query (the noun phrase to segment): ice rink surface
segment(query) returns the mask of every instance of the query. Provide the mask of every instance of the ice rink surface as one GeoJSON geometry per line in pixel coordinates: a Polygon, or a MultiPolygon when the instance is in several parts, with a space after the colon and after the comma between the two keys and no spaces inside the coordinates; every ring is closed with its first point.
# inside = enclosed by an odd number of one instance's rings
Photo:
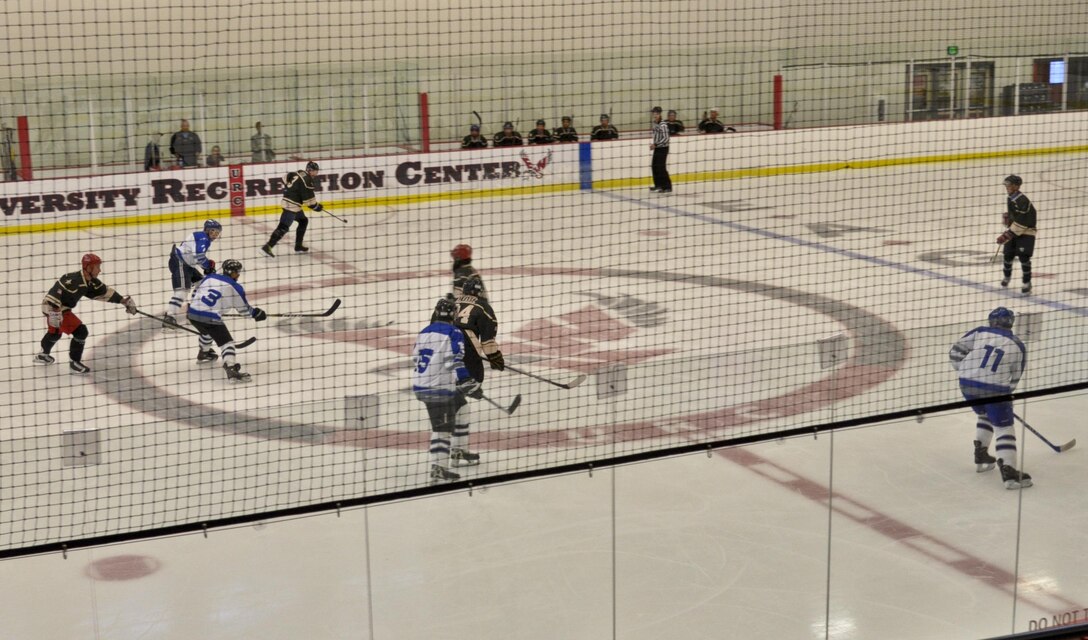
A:
{"type": "MultiPolygon", "coordinates": [[[[59,365],[31,366],[43,328],[37,307],[47,288],[90,250],[105,259],[102,279],[153,313],[169,300],[166,254],[198,222],[3,238],[4,293],[0,401],[0,547],[124,531],[414,487],[426,483],[426,417],[406,390],[411,343],[449,283],[447,250],[461,241],[472,245],[500,320],[499,340],[509,361],[560,380],[622,364],[627,370],[626,394],[598,400],[597,375],[573,391],[556,390],[512,374],[489,372],[486,393],[502,402],[525,397],[514,417],[474,406],[473,441],[485,460],[469,477],[802,426],[960,399],[946,353],[953,341],[1001,304],[1022,315],[1030,363],[1020,390],[1081,381],[1086,352],[1083,211],[1088,163],[1080,156],[922,166],[678,184],[670,197],[635,189],[338,211],[351,225],[312,213],[307,255],[291,255],[289,235],[274,262],[257,254],[276,218],[231,219],[210,253],[215,260],[240,259],[251,300],[269,312],[322,311],[337,297],[345,303],[329,320],[232,321],[235,338],[259,338],[238,356],[253,382],[229,386],[218,367],[197,367],[195,336],[168,333],[111,305],[86,300],[76,310],[89,326],[88,378],[68,375],[66,338],[54,351],[59,365]],[[1033,295],[999,288],[1000,266],[990,262],[1005,200],[1001,179],[1015,171],[1040,213],[1033,295]],[[88,466],[58,464],[63,430],[100,428],[103,462],[88,466]],[[819,367],[818,341],[844,334],[847,357],[832,370],[819,367]],[[377,397],[377,424],[356,425],[351,396],[377,397]]],[[[1058,455],[1018,428],[1023,465],[1037,485],[1023,492],[1004,490],[995,471],[976,475],[971,457],[974,418],[962,412],[605,470],[294,520],[0,563],[0,638],[824,638],[977,638],[1085,618],[1088,596],[1086,469],[1080,447],[1058,455]]],[[[1017,411],[1056,443],[1084,437],[1078,416],[1088,402],[1076,395],[1018,404],[1017,411]]]]}

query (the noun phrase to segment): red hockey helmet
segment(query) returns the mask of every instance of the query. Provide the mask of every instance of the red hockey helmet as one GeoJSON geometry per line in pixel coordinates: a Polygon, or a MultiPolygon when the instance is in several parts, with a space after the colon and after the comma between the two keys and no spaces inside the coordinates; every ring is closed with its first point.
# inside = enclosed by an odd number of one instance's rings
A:
{"type": "Polygon", "coordinates": [[[458,244],[450,252],[451,257],[455,260],[468,260],[472,259],[472,247],[466,244],[458,244]]]}
{"type": "Polygon", "coordinates": [[[95,254],[89,253],[83,256],[81,260],[82,269],[86,270],[95,265],[100,265],[102,262],[101,258],[95,254]]]}

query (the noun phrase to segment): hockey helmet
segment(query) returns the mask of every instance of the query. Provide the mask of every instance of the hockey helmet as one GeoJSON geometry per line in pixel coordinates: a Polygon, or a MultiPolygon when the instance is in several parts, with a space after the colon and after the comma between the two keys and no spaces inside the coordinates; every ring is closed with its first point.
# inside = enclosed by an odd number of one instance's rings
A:
{"type": "Polygon", "coordinates": [[[563,122],[572,122],[572,116],[566,115],[561,118],[562,123],[563,122]]]}
{"type": "Polygon", "coordinates": [[[546,124],[545,120],[541,119],[539,119],[536,121],[536,125],[546,125],[546,124]]]}
{"type": "Polygon", "coordinates": [[[997,327],[1009,329],[1013,326],[1015,318],[1015,314],[1010,310],[1004,307],[999,307],[990,312],[988,319],[990,327],[997,327]]]}
{"type": "Polygon", "coordinates": [[[313,161],[309,161],[306,165],[305,169],[307,172],[312,171],[319,171],[319,165],[313,161]]]}
{"type": "Polygon", "coordinates": [[[235,276],[243,272],[243,267],[240,261],[233,259],[229,259],[224,261],[221,267],[221,271],[222,273],[235,276]]]}
{"type": "Polygon", "coordinates": [[[601,114],[599,120],[603,122],[610,119],[610,116],[607,114],[601,114]]]}
{"type": "Polygon", "coordinates": [[[476,131],[476,132],[480,131],[480,125],[476,124],[472,124],[471,126],[470,124],[470,131],[476,131]]]}
{"type": "Polygon", "coordinates": [[[504,130],[509,129],[513,129],[514,127],[512,122],[508,121],[503,124],[503,128],[504,130]]]}
{"type": "Polygon", "coordinates": [[[466,281],[462,286],[462,295],[479,297],[483,297],[484,287],[482,280],[477,277],[473,277],[466,281]]]}
{"type": "Polygon", "coordinates": [[[431,317],[431,321],[452,322],[456,311],[456,305],[454,301],[449,298],[444,297],[437,302],[431,317]]]}
{"type": "Polygon", "coordinates": [[[662,113],[662,108],[659,106],[655,106],[651,109],[651,113],[658,113],[658,114],[662,113]]]}
{"type": "Polygon", "coordinates": [[[214,230],[217,231],[222,232],[222,224],[217,221],[213,219],[209,219],[204,222],[203,226],[203,230],[206,232],[214,230]]]}
{"type": "Polygon", "coordinates": [[[466,244],[458,244],[450,252],[451,257],[455,260],[472,260],[472,247],[466,244]]]}
{"type": "Polygon", "coordinates": [[[83,256],[81,260],[81,265],[83,270],[86,270],[95,265],[100,265],[102,262],[101,258],[95,254],[89,253],[83,256]]]}
{"type": "Polygon", "coordinates": [[[1009,175],[1004,179],[1003,184],[1008,185],[1012,185],[1018,187],[1022,185],[1023,181],[1021,177],[1016,175],[1009,175]]]}

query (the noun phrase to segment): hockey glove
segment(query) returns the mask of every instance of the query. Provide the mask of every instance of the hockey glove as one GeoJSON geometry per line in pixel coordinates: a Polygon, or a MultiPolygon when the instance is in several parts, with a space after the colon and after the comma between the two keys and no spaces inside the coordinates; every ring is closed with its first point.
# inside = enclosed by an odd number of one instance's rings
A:
{"type": "Polygon", "coordinates": [[[502,371],[505,367],[504,359],[501,351],[496,351],[486,356],[492,369],[502,371]]]}
{"type": "Polygon", "coordinates": [[[206,276],[215,273],[216,265],[214,260],[209,259],[207,262],[207,266],[204,270],[204,275],[206,276]]]}
{"type": "Polygon", "coordinates": [[[996,244],[1003,245],[1012,240],[1016,237],[1014,233],[1010,230],[1007,230],[997,237],[996,244]]]}
{"type": "Polygon", "coordinates": [[[470,377],[458,382],[457,385],[458,391],[471,398],[478,399],[482,398],[483,392],[480,383],[473,378],[470,377]]]}
{"type": "Polygon", "coordinates": [[[319,212],[320,212],[325,208],[319,203],[315,203],[314,205],[310,207],[312,211],[319,212]]]}
{"type": "Polygon", "coordinates": [[[137,314],[137,305],[131,297],[126,296],[122,299],[122,303],[129,314],[133,315],[137,314]]]}
{"type": "Polygon", "coordinates": [[[255,321],[259,322],[263,321],[267,319],[267,313],[263,310],[259,308],[253,308],[252,315],[255,321]]]}
{"type": "Polygon", "coordinates": [[[59,329],[63,321],[63,312],[59,311],[51,311],[46,314],[47,318],[47,323],[49,327],[59,329]]]}

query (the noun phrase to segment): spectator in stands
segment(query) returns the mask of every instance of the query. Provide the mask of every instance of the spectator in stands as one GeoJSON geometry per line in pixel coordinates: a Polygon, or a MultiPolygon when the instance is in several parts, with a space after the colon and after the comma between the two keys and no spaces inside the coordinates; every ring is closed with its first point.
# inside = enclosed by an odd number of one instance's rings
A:
{"type": "Polygon", "coordinates": [[[178,167],[198,167],[198,161],[202,148],[201,138],[195,133],[191,131],[189,121],[182,119],[179,130],[171,136],[169,149],[171,153],[177,160],[178,167]]]}
{"type": "Polygon", "coordinates": [[[208,167],[220,167],[224,162],[224,158],[220,151],[220,147],[216,145],[212,147],[211,152],[206,158],[205,165],[208,167]]]}
{"type": "Polygon", "coordinates": [[[700,132],[706,134],[713,134],[727,132],[735,132],[736,130],[732,127],[726,127],[718,118],[719,113],[717,108],[711,108],[709,117],[704,115],[704,119],[699,123],[698,127],[700,132]]]}
{"type": "Polygon", "coordinates": [[[572,125],[572,116],[563,116],[561,120],[562,126],[553,130],[553,136],[557,142],[578,142],[579,137],[572,125]]]}
{"type": "Polygon", "coordinates": [[[494,136],[493,146],[497,147],[512,146],[523,146],[523,140],[521,134],[514,130],[514,126],[510,121],[503,124],[503,130],[494,136]]]}
{"type": "Polygon", "coordinates": [[[594,127],[591,132],[591,140],[611,140],[619,138],[618,130],[610,124],[610,118],[608,114],[602,114],[600,117],[600,124],[594,127]]]}
{"type": "Polygon", "coordinates": [[[528,140],[528,144],[550,144],[554,142],[554,139],[551,133],[546,127],[545,122],[542,118],[536,121],[536,128],[529,133],[528,140]]]}
{"type": "Polygon", "coordinates": [[[148,143],[145,148],[144,171],[156,171],[161,170],[161,159],[160,146],[158,142],[162,134],[160,133],[152,133],[148,143]]]}
{"type": "Polygon", "coordinates": [[[486,148],[488,145],[487,140],[480,135],[480,127],[477,123],[470,126],[470,134],[464,137],[461,144],[461,149],[482,148],[486,148]]]}
{"type": "Polygon", "coordinates": [[[251,138],[252,162],[257,163],[270,162],[274,160],[275,154],[271,146],[271,139],[269,135],[262,132],[262,123],[259,121],[255,123],[256,132],[251,138]]]}
{"type": "Polygon", "coordinates": [[[669,130],[670,136],[680,135],[685,129],[683,122],[677,119],[677,112],[674,110],[668,110],[666,124],[669,130]]]}

